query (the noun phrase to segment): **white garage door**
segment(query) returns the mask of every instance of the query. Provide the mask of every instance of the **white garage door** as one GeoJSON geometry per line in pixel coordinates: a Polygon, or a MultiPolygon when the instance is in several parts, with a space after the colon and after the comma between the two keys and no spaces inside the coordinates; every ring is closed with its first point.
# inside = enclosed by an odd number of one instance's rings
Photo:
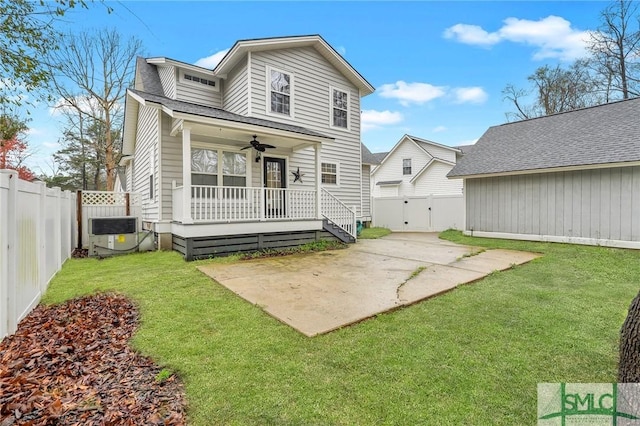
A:
{"type": "Polygon", "coordinates": [[[464,207],[462,194],[449,196],[443,195],[441,196],[415,197],[386,197],[373,199],[373,226],[385,227],[393,231],[432,232],[439,232],[450,228],[463,229],[464,207]]]}

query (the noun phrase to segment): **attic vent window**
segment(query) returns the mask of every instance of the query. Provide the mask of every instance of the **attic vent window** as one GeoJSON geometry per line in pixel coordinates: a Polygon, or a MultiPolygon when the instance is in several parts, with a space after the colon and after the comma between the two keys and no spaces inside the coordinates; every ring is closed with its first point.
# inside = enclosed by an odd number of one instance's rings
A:
{"type": "Polygon", "coordinates": [[[192,82],[198,83],[209,86],[214,87],[216,86],[216,82],[214,80],[210,80],[196,76],[188,74],[184,74],[184,79],[190,81],[194,81],[192,82]]]}

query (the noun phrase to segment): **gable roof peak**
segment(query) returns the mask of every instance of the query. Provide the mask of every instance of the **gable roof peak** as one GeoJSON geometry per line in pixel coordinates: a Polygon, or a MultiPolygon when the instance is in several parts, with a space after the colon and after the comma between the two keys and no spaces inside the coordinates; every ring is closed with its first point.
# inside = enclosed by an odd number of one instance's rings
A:
{"type": "Polygon", "coordinates": [[[248,52],[254,52],[290,48],[310,46],[314,48],[330,63],[337,69],[360,90],[362,96],[366,96],[374,92],[375,88],[319,34],[311,35],[299,35],[237,40],[218,64],[213,70],[214,75],[221,76],[227,74],[244,55],[248,52]]]}

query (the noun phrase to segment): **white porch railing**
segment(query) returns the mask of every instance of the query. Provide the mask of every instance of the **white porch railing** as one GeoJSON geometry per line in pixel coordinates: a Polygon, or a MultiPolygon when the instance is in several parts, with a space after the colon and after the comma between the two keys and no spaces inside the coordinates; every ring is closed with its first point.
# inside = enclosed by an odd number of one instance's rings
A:
{"type": "MultiPolygon", "coordinates": [[[[194,223],[204,223],[279,220],[298,220],[315,219],[319,217],[316,208],[316,190],[309,190],[244,187],[224,187],[197,185],[191,185],[191,218],[194,223]]],[[[184,217],[183,204],[183,198],[186,192],[183,187],[174,186],[172,193],[173,216],[174,220],[183,221],[184,217]]]]}
{"type": "Polygon", "coordinates": [[[356,239],[356,212],[351,209],[325,189],[322,187],[321,194],[321,207],[322,216],[341,228],[350,235],[356,239]]]}

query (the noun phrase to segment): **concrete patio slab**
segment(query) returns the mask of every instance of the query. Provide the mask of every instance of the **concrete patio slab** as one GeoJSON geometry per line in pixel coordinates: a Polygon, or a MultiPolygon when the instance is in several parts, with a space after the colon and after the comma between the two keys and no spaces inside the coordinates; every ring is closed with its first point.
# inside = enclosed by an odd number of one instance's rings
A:
{"type": "Polygon", "coordinates": [[[537,258],[537,254],[502,250],[491,250],[469,257],[464,256],[479,252],[478,248],[459,245],[437,239],[437,234],[392,234],[379,240],[362,240],[344,250],[244,261],[231,264],[214,264],[199,266],[200,270],[251,303],[259,306],[271,315],[308,336],[325,333],[400,306],[411,304],[452,289],[461,284],[478,280],[494,270],[505,269],[537,258]]]}

